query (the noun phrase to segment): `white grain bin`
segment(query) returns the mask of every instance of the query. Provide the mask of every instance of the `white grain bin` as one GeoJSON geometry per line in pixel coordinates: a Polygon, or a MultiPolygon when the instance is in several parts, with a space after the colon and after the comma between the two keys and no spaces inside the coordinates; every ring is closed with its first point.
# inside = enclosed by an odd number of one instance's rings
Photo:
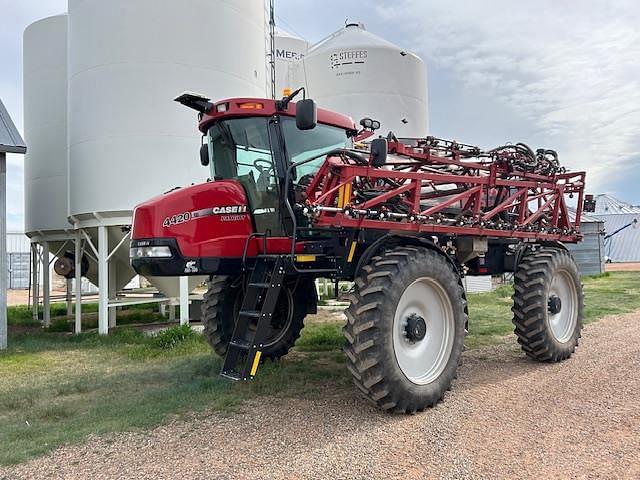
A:
{"type": "MultiPolygon", "coordinates": [[[[158,2],[154,0],[69,0],[69,215],[74,224],[88,232],[96,244],[98,226],[108,226],[110,250],[114,248],[123,236],[120,226],[130,224],[132,208],[138,203],[175,187],[205,180],[208,171],[197,161],[201,135],[197,131],[195,113],[171,100],[185,90],[203,93],[216,99],[235,96],[265,96],[265,13],[263,0],[192,0],[176,2],[158,2]]],[[[125,285],[134,274],[129,265],[127,241],[112,258],[118,285],[125,285]]],[[[178,296],[177,279],[150,279],[168,296],[178,296]]],[[[192,284],[202,279],[192,277],[192,284]]]]}
{"type": "Polygon", "coordinates": [[[291,67],[294,63],[304,58],[308,50],[309,46],[308,42],[303,39],[278,28],[275,33],[275,42],[276,98],[282,97],[284,89],[289,89],[293,90],[304,85],[297,85],[292,72],[291,67]]]}
{"type": "Polygon", "coordinates": [[[25,159],[24,181],[25,191],[25,232],[34,241],[61,240],[71,228],[67,218],[67,27],[67,15],[59,15],[40,20],[28,26],[24,33],[24,123],[25,139],[29,146],[25,159]]]}
{"type": "MultiPolygon", "coordinates": [[[[44,321],[47,326],[49,319],[47,306],[49,301],[50,279],[49,253],[58,253],[73,237],[73,232],[67,218],[68,183],[67,164],[67,41],[68,19],[67,14],[41,19],[25,28],[23,40],[23,56],[24,134],[29,147],[25,159],[24,175],[25,209],[25,233],[36,248],[42,247],[42,257],[32,256],[33,296],[35,306],[39,300],[39,278],[43,281],[42,288],[45,310],[44,321]],[[44,276],[39,271],[47,272],[44,276]]],[[[97,268],[91,271],[97,278],[97,268]]],[[[34,315],[38,314],[34,306],[34,315]]]]}
{"type": "Polygon", "coordinates": [[[304,59],[296,65],[296,79],[306,84],[309,96],[315,99],[319,106],[349,115],[357,122],[365,116],[381,121],[380,133],[385,134],[392,130],[397,137],[422,137],[428,134],[427,76],[425,64],[418,56],[387,41],[365,30],[364,24],[350,23],[330,36],[311,47],[304,59]]]}

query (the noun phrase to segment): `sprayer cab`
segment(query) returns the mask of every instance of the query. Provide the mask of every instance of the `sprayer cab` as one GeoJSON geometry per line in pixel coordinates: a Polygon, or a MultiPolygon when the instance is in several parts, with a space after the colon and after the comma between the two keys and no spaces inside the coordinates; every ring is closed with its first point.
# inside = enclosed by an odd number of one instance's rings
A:
{"type": "MultiPolygon", "coordinates": [[[[168,276],[191,274],[226,274],[238,270],[243,258],[255,256],[260,248],[259,235],[267,233],[269,250],[284,253],[290,249],[290,221],[284,203],[285,183],[290,165],[294,162],[338,148],[350,148],[356,128],[353,121],[347,116],[317,108],[311,98],[293,102],[295,93],[280,100],[253,98],[238,98],[213,102],[208,98],[193,94],[183,94],[175,100],[197,111],[203,142],[200,149],[200,163],[209,170],[209,180],[205,183],[177,189],[154,198],[136,207],[132,231],[131,261],[135,270],[142,275],[168,276]]],[[[315,175],[325,159],[321,156],[316,160],[296,170],[294,180],[315,175]]]]}

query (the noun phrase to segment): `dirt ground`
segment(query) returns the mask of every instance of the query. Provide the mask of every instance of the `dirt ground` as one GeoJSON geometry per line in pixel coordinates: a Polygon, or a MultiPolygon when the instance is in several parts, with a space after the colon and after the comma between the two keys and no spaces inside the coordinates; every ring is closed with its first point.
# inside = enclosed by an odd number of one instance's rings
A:
{"type": "MultiPolygon", "coordinates": [[[[9,306],[20,305],[29,305],[30,301],[28,289],[8,289],[7,292],[7,303],[9,306]]],[[[51,301],[54,302],[65,301],[65,297],[66,293],[64,290],[53,290],[51,293],[51,301]]]]}
{"type": "Polygon", "coordinates": [[[18,305],[29,305],[29,291],[20,289],[21,290],[7,290],[7,305],[11,306],[18,305]]]}
{"type": "Polygon", "coordinates": [[[635,263],[609,263],[605,264],[605,271],[609,272],[610,271],[640,271],[640,261],[635,263]]]}
{"type": "Polygon", "coordinates": [[[60,448],[51,455],[0,473],[3,479],[47,478],[226,479],[331,479],[520,478],[640,478],[640,374],[640,313],[606,318],[586,327],[578,353],[570,360],[557,364],[540,364],[527,360],[510,340],[503,345],[466,352],[459,379],[440,405],[415,416],[380,414],[351,390],[325,394],[322,398],[286,400],[268,398],[245,404],[241,413],[229,415],[209,414],[201,418],[179,420],[148,432],[120,434],[90,440],[83,445],[60,448]]]}

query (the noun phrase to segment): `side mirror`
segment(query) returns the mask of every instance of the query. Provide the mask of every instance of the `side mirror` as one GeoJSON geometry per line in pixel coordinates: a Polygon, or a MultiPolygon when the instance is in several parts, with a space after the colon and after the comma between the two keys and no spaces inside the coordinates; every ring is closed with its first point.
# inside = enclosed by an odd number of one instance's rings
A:
{"type": "Polygon", "coordinates": [[[317,109],[315,101],[311,99],[306,99],[296,102],[296,125],[299,130],[310,130],[315,128],[317,123],[317,109]]]}
{"type": "Polygon", "coordinates": [[[208,166],[209,164],[209,151],[208,144],[202,144],[200,148],[200,161],[203,167],[204,166],[208,166]]]}
{"type": "Polygon", "coordinates": [[[370,147],[370,162],[371,166],[376,167],[381,167],[386,164],[387,156],[388,146],[386,138],[376,138],[371,142],[370,147]]]}

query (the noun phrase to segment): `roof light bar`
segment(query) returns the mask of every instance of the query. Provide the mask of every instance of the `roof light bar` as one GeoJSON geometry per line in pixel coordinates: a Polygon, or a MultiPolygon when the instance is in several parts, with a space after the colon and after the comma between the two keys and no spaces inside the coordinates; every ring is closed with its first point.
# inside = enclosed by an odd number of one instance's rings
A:
{"type": "Polygon", "coordinates": [[[240,109],[263,109],[264,107],[263,103],[255,102],[246,102],[242,103],[239,103],[238,105],[240,109]]]}

